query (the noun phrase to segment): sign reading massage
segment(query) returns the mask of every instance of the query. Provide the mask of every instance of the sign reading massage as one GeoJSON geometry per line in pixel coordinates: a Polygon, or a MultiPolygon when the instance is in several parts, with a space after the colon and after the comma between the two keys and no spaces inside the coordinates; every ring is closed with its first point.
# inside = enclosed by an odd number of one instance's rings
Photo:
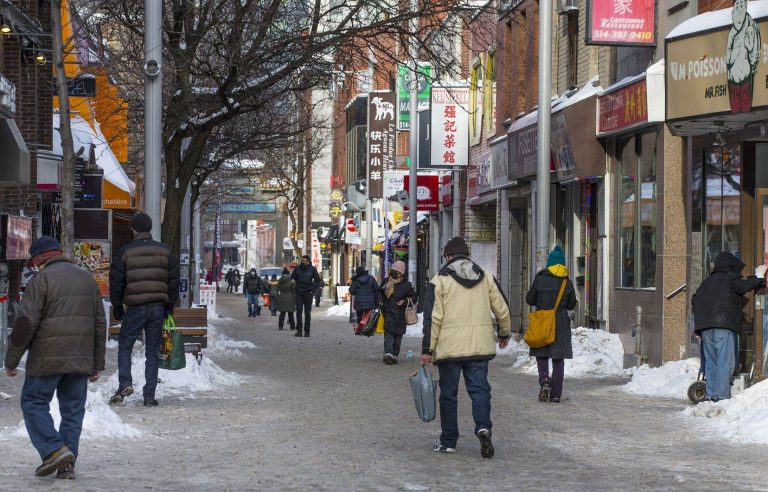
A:
{"type": "Polygon", "coordinates": [[[768,18],[755,19],[748,13],[746,0],[736,0],[731,15],[733,23],[718,30],[692,36],[667,38],[666,74],[667,96],[667,119],[672,120],[707,114],[728,113],[735,114],[749,112],[753,107],[768,106],[768,45],[761,44],[761,39],[768,39],[768,18]]]}

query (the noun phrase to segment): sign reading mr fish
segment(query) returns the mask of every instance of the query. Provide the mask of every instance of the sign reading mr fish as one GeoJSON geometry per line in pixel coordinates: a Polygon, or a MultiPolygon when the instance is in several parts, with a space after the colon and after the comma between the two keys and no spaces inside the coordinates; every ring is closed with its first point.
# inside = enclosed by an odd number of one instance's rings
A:
{"type": "Polygon", "coordinates": [[[768,17],[754,19],[748,11],[746,0],[736,0],[731,13],[732,23],[697,35],[690,35],[684,24],[673,30],[667,38],[666,51],[667,120],[681,119],[704,114],[730,113],[734,114],[750,112],[753,107],[768,106],[768,44],[763,44],[761,40],[768,40],[768,17]]]}

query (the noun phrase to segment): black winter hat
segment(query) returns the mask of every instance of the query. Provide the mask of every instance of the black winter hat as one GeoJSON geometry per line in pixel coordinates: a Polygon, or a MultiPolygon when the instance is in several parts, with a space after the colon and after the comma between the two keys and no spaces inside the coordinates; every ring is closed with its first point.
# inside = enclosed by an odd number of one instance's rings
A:
{"type": "Polygon", "coordinates": [[[136,232],[150,232],[152,228],[152,220],[150,216],[144,213],[140,212],[134,215],[131,220],[130,227],[136,232]]]}
{"type": "Polygon", "coordinates": [[[52,237],[48,236],[42,236],[33,242],[29,250],[30,257],[34,257],[47,252],[52,251],[63,251],[62,247],[58,240],[52,237]]]}
{"type": "Polygon", "coordinates": [[[469,249],[466,243],[462,237],[457,236],[450,239],[446,244],[443,249],[443,254],[448,256],[461,255],[469,255],[469,249]]]}

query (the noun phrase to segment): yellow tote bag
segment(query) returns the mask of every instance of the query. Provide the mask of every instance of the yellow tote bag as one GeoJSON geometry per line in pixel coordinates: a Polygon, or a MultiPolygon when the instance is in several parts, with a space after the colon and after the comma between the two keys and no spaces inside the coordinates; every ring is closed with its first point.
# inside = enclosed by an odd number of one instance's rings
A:
{"type": "Polygon", "coordinates": [[[376,334],[383,334],[384,332],[384,316],[383,312],[381,312],[378,318],[375,331],[376,334]]]}
{"type": "Polygon", "coordinates": [[[524,337],[525,342],[532,348],[537,349],[552,344],[555,340],[556,313],[565,289],[567,279],[563,279],[562,285],[559,292],[554,309],[548,310],[537,310],[528,314],[529,325],[524,337]]]}

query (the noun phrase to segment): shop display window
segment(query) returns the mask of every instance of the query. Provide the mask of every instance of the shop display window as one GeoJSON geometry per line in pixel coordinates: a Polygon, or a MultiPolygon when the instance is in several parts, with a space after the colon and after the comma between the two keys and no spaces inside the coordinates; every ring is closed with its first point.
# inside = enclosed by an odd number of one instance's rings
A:
{"type": "Polygon", "coordinates": [[[741,246],[740,242],[741,232],[741,179],[742,169],[741,148],[739,144],[705,148],[703,152],[704,198],[703,243],[704,263],[706,271],[711,271],[714,266],[714,260],[719,253],[725,251],[733,253],[738,259],[741,255],[741,246]]]}
{"type": "Polygon", "coordinates": [[[658,136],[656,132],[652,132],[633,136],[619,141],[617,151],[618,165],[617,202],[618,206],[617,217],[617,278],[616,283],[619,288],[656,288],[657,215],[656,205],[657,197],[657,188],[656,177],[658,136]]]}

